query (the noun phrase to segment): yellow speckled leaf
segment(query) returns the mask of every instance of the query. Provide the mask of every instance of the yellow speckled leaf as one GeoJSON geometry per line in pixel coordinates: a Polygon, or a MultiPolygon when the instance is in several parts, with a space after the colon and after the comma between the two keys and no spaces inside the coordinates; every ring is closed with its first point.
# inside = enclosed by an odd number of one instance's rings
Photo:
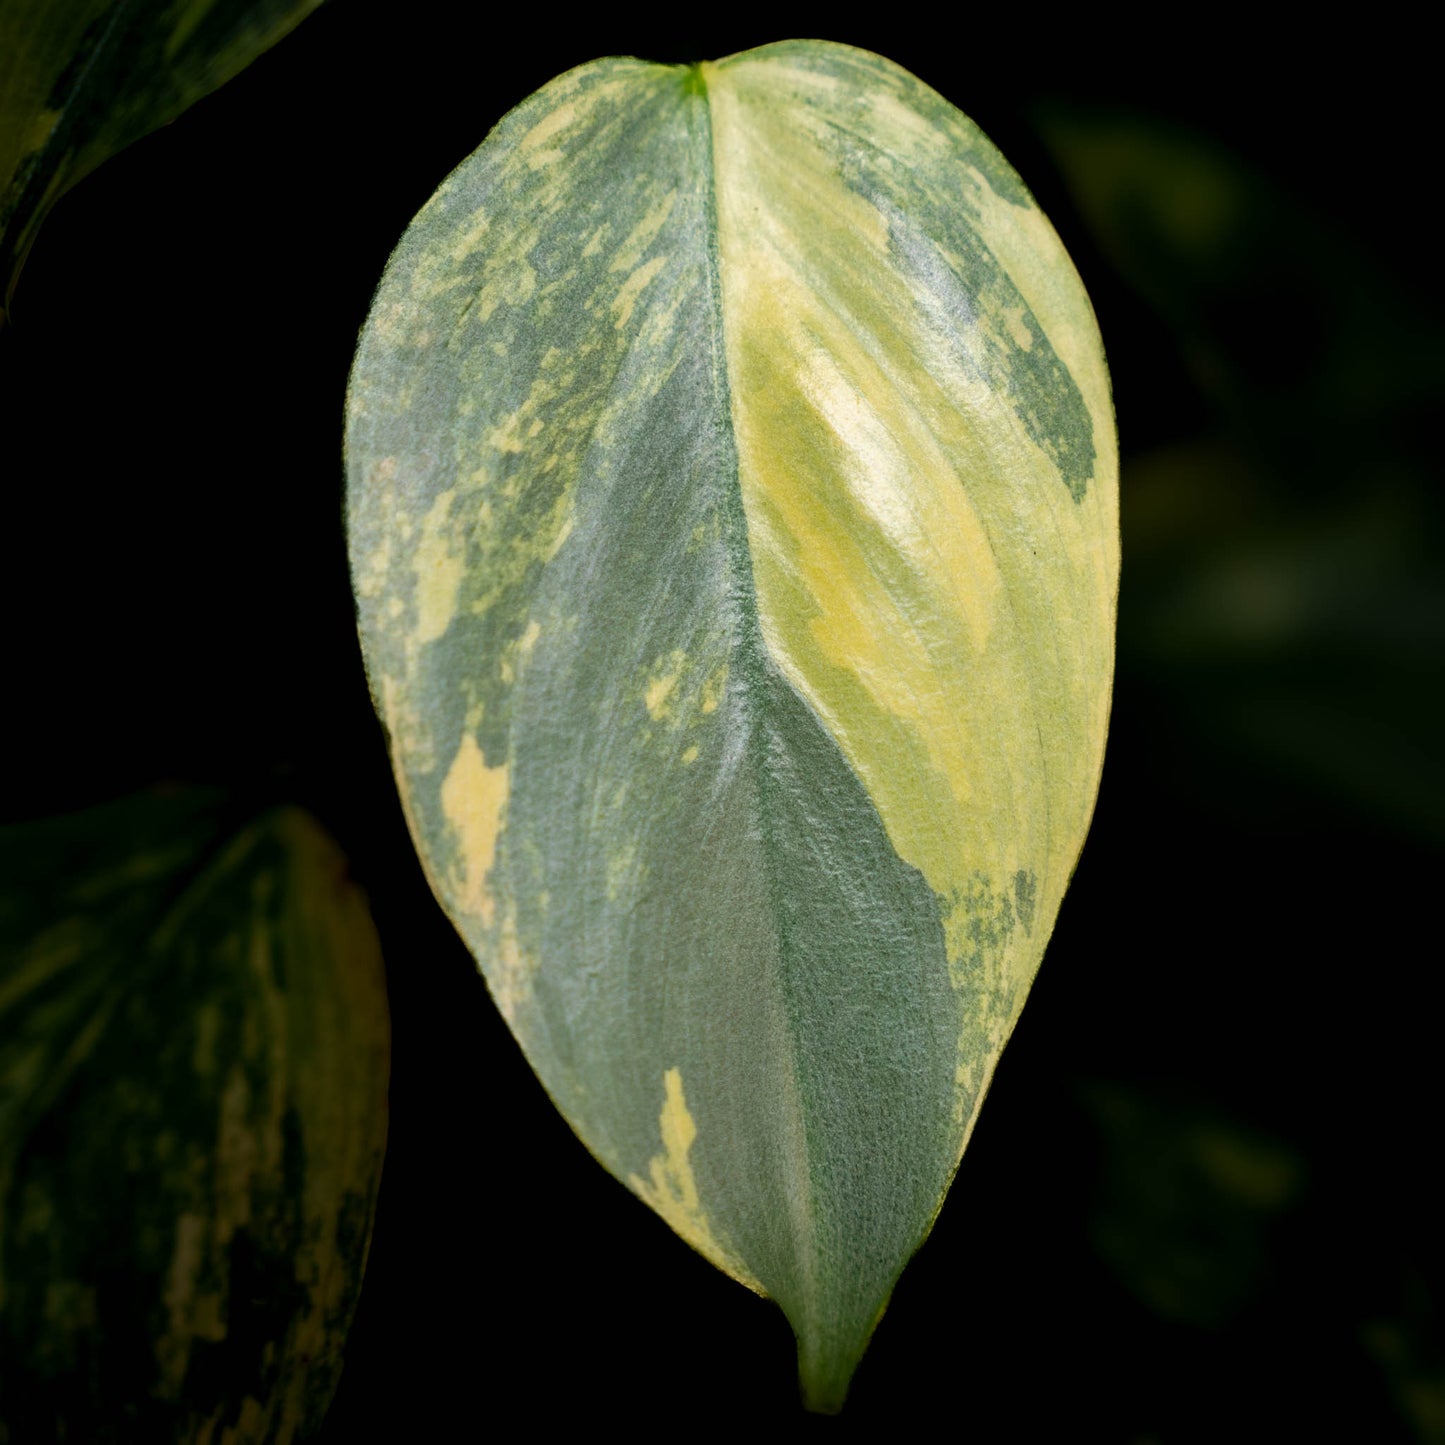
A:
{"type": "Polygon", "coordinates": [[[1093,810],[1108,717],[1118,556],[1115,437],[1103,355],[1088,300],[1055,235],[1012,170],[965,116],[896,65],[841,45],[794,41],[693,68],[606,59],[562,76],[510,114],[419,214],[390,263],[356,356],[348,419],[349,521],[364,650],[411,826],[428,873],[547,1090],[600,1160],[717,1266],[780,1303],[797,1332],[805,1398],[835,1409],[899,1272],[932,1223],[1046,943],[1093,810]]]}
{"type": "Polygon", "coordinates": [[[368,1251],[387,1130],[389,1019],[379,943],[367,909],[334,842],[299,808],[238,816],[220,795],[183,791],[136,798],[51,821],[0,830],[0,1441],[293,1442],[315,1433],[335,1391],[368,1251]]]}

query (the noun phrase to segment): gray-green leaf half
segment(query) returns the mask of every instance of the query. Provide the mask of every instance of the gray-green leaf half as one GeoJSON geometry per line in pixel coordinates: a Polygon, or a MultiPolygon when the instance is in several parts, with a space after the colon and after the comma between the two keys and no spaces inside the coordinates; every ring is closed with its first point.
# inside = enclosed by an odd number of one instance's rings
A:
{"type": "Polygon", "coordinates": [[[1102,760],[1111,682],[1117,567],[1116,448],[1103,352],[1086,294],[1055,235],[1008,164],[964,115],[893,63],[840,45],[792,41],[694,68],[605,59],[562,76],[510,113],[421,211],[390,262],[359,345],[347,429],[350,542],[364,653],[414,838],[433,884],[548,1092],[594,1154],[716,1265],[779,1302],[797,1332],[805,1400],[835,1409],[901,1269],[930,1228],[1037,965],[1088,825],[1102,760]]]}

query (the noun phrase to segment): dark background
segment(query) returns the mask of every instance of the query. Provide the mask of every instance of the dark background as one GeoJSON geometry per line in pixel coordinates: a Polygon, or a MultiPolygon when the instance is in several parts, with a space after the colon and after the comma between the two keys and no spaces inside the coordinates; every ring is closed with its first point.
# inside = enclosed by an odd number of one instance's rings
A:
{"type": "Polygon", "coordinates": [[[1418,39],[1366,25],[1332,38],[1258,34],[1244,20],[1170,35],[1024,17],[942,31],[913,13],[856,23],[773,8],[769,24],[564,21],[538,6],[504,39],[490,7],[337,0],[228,87],[101,169],[58,206],[30,257],[0,349],[4,438],[7,820],[76,808],[166,779],[211,782],[306,804],[338,835],[371,899],[388,962],[395,1031],[391,1138],[367,1281],[326,1439],[436,1439],[595,1423],[657,1436],[709,1424],[859,1431],[917,1424],[991,1441],[1445,1440],[1439,1164],[1441,988],[1434,892],[1445,820],[1439,717],[1445,612],[1439,472],[1443,356],[1427,51],[1418,39]],[[595,1165],[545,1099],[422,879],[401,820],[356,643],[342,532],[341,413],[350,352],[386,257],[415,211],[504,111],[563,69],[607,53],[700,60],[798,33],[847,40],[897,59],[974,116],[1018,168],[1060,231],[1094,300],[1110,360],[1121,436],[1124,564],[1114,717],[1096,821],[1034,992],[932,1238],[905,1274],[838,1423],[805,1420],[796,1405],[790,1333],[779,1314],[706,1265],[595,1165]]]}

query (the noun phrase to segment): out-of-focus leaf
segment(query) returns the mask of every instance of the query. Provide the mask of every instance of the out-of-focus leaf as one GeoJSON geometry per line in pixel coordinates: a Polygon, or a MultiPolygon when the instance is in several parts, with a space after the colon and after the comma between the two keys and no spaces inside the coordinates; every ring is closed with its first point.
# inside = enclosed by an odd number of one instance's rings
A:
{"type": "Polygon", "coordinates": [[[317,1425],[334,1391],[368,1249],[386,1134],[389,1024],[379,946],[367,909],[335,845],[308,815],[288,807],[236,825],[222,799],[189,793],[136,799],[49,823],[0,829],[0,1440],[291,1441],[317,1425]]]}
{"type": "Polygon", "coordinates": [[[317,6],[321,0],[9,0],[0,11],[0,323],[7,311],[18,275],[45,215],[64,192],[111,155],[170,120],[241,71],[317,6]]]}
{"type": "Polygon", "coordinates": [[[891,62],[837,45],[795,41],[694,68],[605,59],[561,77],[515,110],[427,204],[390,262],[352,374],[348,436],[351,545],[366,657],[414,837],[440,899],[475,952],[497,1002],[558,1106],[599,1159],[714,1264],[779,1302],[796,1330],[805,1400],[835,1410],[901,1269],[930,1228],[1044,948],[1094,805],[1109,703],[1117,565],[1115,439],[1102,351],[1088,300],[1054,233],[1011,168],[964,115],[891,62]]]}
{"type": "Polygon", "coordinates": [[[1078,106],[1044,111],[1040,127],[1093,239],[1126,285],[1161,321],[1160,347],[1175,347],[1209,405],[1205,430],[1132,455],[1123,478],[1132,599],[1120,636],[1120,667],[1162,696],[1189,739],[1190,775],[1213,803],[1229,795],[1234,809],[1272,808],[1281,780],[1363,820],[1434,839],[1445,836],[1445,775],[1437,742],[1445,610],[1434,420],[1445,375],[1435,307],[1423,306],[1352,236],[1214,138],[1144,116],[1078,106]]]}
{"type": "Polygon", "coordinates": [[[1208,1327],[1217,1326],[1248,1305],[1266,1270],[1270,1232],[1298,1201],[1306,1171],[1298,1153],[1284,1143],[1201,1108],[1112,1085],[1089,1085],[1084,1098],[1105,1147],[1106,1168],[1091,1230],[1096,1248],[1122,1281],[1159,1318],[1208,1327]]]}
{"type": "Polygon", "coordinates": [[[1437,340],[1438,315],[1427,313],[1366,252],[1216,138],[1161,124],[1153,117],[1073,107],[1045,109],[1039,126],[1093,240],[1120,276],[1168,325],[1203,392],[1236,416],[1246,417],[1278,457],[1316,468],[1333,456],[1347,462],[1374,437],[1368,425],[1435,401],[1445,380],[1445,366],[1437,340]],[[1332,426],[1310,426],[1327,407],[1332,426]]]}

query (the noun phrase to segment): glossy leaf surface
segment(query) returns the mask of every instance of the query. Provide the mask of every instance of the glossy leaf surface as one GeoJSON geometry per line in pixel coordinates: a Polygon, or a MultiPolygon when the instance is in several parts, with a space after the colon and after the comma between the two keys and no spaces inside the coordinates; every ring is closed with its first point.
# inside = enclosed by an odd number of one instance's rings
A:
{"type": "Polygon", "coordinates": [[[439,897],[475,952],[496,1000],[556,1103],[599,1159],[719,1267],[780,1302],[797,1332],[806,1399],[835,1409],[900,1270],[930,1227],[1037,965],[1086,830],[1102,758],[1111,678],[1117,561],[1116,456],[1107,380],[1091,308],[1066,255],[1016,175],[964,115],[889,61],[837,45],[798,41],[687,69],[608,59],[564,75],[512,112],[417,216],[386,272],[354,364],[348,427],[351,544],[365,655],[414,836],[439,897]]]}
{"type": "Polygon", "coordinates": [[[15,281],[44,216],[66,190],[114,153],[167,122],[245,68],[317,6],[321,0],[7,0],[0,12],[0,321],[9,304],[15,281]]]}
{"type": "Polygon", "coordinates": [[[307,814],[288,808],[238,822],[213,794],[139,798],[53,822],[0,829],[0,1381],[0,1440],[293,1441],[318,1425],[335,1389],[368,1249],[386,1136],[389,1022],[377,935],[338,849],[307,814]]]}

